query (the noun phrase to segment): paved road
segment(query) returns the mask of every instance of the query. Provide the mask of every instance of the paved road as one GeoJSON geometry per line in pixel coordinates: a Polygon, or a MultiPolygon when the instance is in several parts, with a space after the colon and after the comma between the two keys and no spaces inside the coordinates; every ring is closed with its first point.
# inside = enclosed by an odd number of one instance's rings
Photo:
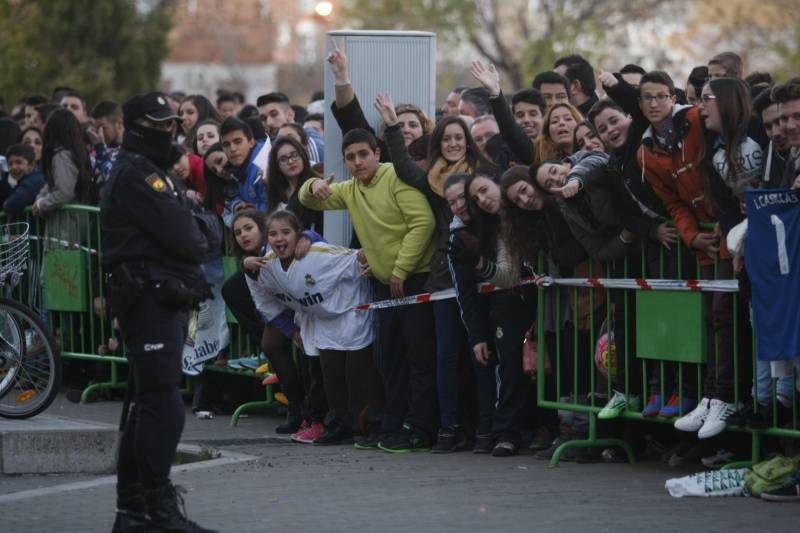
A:
{"type": "MultiPolygon", "coordinates": [[[[772,532],[797,531],[800,515],[800,505],[766,503],[750,498],[672,499],[664,489],[664,479],[688,473],[654,464],[624,465],[587,465],[565,464],[553,469],[529,455],[501,459],[464,453],[441,456],[429,454],[394,455],[360,451],[345,446],[320,448],[277,440],[272,430],[280,421],[277,416],[258,416],[243,420],[239,428],[227,428],[227,416],[208,421],[187,418],[186,437],[218,446],[231,462],[210,468],[195,463],[194,470],[176,474],[174,480],[190,490],[186,502],[192,519],[227,532],[285,532],[311,530],[318,532],[444,532],[467,531],[530,532],[613,531],[772,532]]],[[[0,529],[4,532],[80,532],[109,531],[113,518],[114,492],[113,477],[62,476],[8,477],[0,479],[0,529]],[[84,481],[82,488],[62,489],[65,484],[84,481]]],[[[113,422],[120,403],[100,403],[80,407],[59,401],[50,413],[113,422]]]]}

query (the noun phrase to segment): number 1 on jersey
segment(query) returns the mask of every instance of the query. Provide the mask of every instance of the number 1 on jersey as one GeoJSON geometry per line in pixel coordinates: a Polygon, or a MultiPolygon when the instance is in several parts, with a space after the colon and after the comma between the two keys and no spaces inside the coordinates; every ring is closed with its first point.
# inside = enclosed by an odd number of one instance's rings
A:
{"type": "Polygon", "coordinates": [[[783,275],[789,275],[790,269],[787,249],[786,246],[786,237],[785,226],[782,220],[778,216],[773,214],[770,218],[772,225],[775,227],[778,251],[779,266],[780,274],[783,275]]]}

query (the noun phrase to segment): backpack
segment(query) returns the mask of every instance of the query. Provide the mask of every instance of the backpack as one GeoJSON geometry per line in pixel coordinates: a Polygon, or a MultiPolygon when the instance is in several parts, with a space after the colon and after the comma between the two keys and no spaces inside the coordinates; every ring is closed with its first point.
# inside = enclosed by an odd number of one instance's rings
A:
{"type": "Polygon", "coordinates": [[[784,485],[787,480],[795,471],[800,463],[800,455],[791,457],[778,456],[766,461],[755,464],[745,478],[745,493],[758,498],[762,493],[779,488],[784,485]]]}

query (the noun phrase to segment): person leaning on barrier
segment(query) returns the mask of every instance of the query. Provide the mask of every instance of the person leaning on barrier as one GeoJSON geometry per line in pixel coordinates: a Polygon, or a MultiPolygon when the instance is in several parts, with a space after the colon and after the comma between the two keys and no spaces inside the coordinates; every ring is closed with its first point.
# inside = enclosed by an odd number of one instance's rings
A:
{"type": "Polygon", "coordinates": [[[212,236],[213,225],[206,223],[207,218],[194,214],[165,170],[172,165],[171,142],[178,118],[161,92],[133,96],[123,106],[125,129],[122,146],[102,195],[100,208],[104,270],[109,273],[111,308],[119,320],[134,380],[132,407],[121,437],[117,473],[117,512],[113,532],[160,530],[202,532],[210,531],[188,520],[179,509],[180,497],[168,478],[184,423],[184,407],[179,391],[181,372],[181,355],[187,331],[190,307],[206,297],[208,288],[201,266],[218,235],[212,236]]]}

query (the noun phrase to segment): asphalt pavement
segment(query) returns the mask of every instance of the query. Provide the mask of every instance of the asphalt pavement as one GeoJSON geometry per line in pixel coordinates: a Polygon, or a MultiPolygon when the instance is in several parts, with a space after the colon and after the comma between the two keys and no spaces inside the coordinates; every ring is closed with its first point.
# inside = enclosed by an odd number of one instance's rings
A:
{"type": "MultiPolygon", "coordinates": [[[[318,447],[293,443],[273,433],[281,418],[275,413],[251,415],[232,428],[227,415],[199,421],[188,410],[183,442],[222,453],[217,459],[175,467],[172,479],[189,490],[186,499],[189,516],[203,525],[227,532],[455,532],[459,531],[538,532],[606,531],[779,532],[798,531],[800,504],[772,504],[746,497],[673,499],[665,490],[664,480],[690,473],[691,469],[673,469],[657,463],[584,465],[565,462],[553,469],[528,453],[505,459],[474,455],[468,452],[443,455],[424,453],[393,455],[376,451],[360,451],[348,446],[318,447]]],[[[109,532],[114,514],[114,476],[74,475],[5,476],[0,479],[0,529],[4,532],[109,532]]],[[[101,402],[80,406],[58,398],[47,414],[114,424],[118,419],[121,402],[101,402]]]]}

